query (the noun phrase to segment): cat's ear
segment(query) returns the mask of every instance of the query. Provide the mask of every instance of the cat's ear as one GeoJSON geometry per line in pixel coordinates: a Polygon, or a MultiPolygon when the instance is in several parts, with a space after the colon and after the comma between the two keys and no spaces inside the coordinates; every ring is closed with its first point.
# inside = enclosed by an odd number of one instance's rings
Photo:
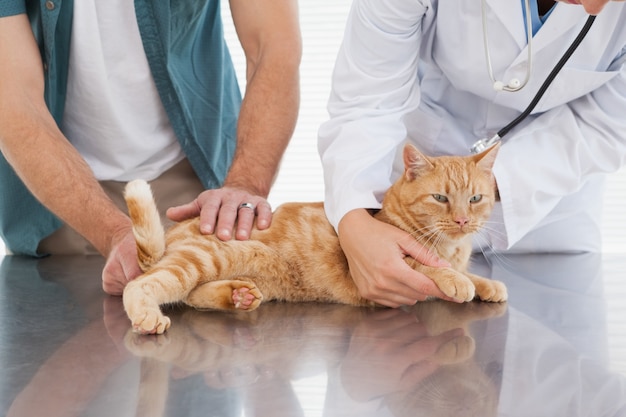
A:
{"type": "Polygon", "coordinates": [[[412,180],[430,170],[434,168],[430,161],[416,148],[410,144],[406,144],[403,151],[403,157],[405,168],[405,176],[408,181],[412,180]]]}
{"type": "Polygon", "coordinates": [[[480,153],[474,156],[473,159],[477,166],[479,168],[486,171],[491,172],[497,155],[500,147],[500,143],[496,143],[496,144],[492,146],[480,153]]]}

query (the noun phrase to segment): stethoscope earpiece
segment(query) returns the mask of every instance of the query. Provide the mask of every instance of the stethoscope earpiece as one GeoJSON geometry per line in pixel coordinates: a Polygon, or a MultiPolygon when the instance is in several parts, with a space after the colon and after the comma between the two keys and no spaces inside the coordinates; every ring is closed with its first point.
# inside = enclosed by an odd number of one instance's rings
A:
{"type": "Polygon", "coordinates": [[[494,75],[489,48],[489,43],[488,28],[486,12],[486,0],[481,0],[481,8],[483,35],[483,40],[488,73],[493,83],[493,89],[499,92],[504,91],[511,92],[515,92],[520,90],[526,86],[530,78],[532,70],[532,35],[532,24],[530,6],[530,0],[525,0],[524,4],[526,19],[527,51],[527,59],[528,65],[525,77],[523,82],[516,78],[511,79],[508,84],[505,84],[501,81],[496,80],[494,75]]]}

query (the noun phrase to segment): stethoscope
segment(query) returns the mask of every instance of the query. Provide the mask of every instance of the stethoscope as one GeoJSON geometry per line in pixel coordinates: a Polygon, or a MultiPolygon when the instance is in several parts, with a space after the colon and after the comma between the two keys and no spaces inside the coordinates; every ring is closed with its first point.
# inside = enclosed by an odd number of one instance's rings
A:
{"type": "MultiPolygon", "coordinates": [[[[520,115],[498,131],[496,134],[489,138],[484,138],[475,142],[470,149],[472,153],[479,153],[490,147],[499,141],[511,130],[521,122],[529,115],[540,100],[547,89],[584,38],[594,22],[596,16],[590,15],[584,25],[580,32],[549,74],[527,107],[520,115]]],[[[492,69],[491,60],[489,53],[485,6],[485,0],[483,0],[482,6],[484,45],[489,75],[494,84],[494,89],[501,91],[506,91],[513,92],[521,90],[527,83],[530,77],[531,69],[531,54],[532,32],[531,28],[529,0],[525,1],[526,12],[527,32],[528,42],[527,46],[528,52],[528,69],[524,81],[520,82],[516,79],[510,81],[506,86],[503,82],[495,80],[492,69]]]]}

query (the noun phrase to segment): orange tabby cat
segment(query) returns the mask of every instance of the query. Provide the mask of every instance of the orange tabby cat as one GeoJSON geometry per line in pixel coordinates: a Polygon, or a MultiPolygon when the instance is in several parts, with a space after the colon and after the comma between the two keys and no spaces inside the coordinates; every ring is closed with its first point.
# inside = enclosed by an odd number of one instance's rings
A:
{"type": "MultiPolygon", "coordinates": [[[[144,274],[127,284],[123,296],[124,305],[135,331],[141,333],[164,333],[171,321],[159,310],[162,304],[182,302],[199,309],[240,310],[254,310],[265,300],[336,302],[358,306],[374,304],[361,297],[350,275],[347,261],[342,251],[335,231],[326,218],[322,203],[290,203],[280,206],[274,213],[271,228],[264,230],[253,230],[250,240],[224,242],[211,235],[202,235],[199,231],[199,217],[175,225],[165,235],[148,183],[139,180],[128,183],[125,196],[136,237],[139,262],[144,274]]],[[[434,250],[440,257],[449,261],[452,267],[435,268],[422,265],[407,256],[406,261],[415,269],[430,277],[447,296],[468,302],[476,297],[485,301],[501,302],[507,299],[506,287],[501,283],[468,273],[467,268],[471,251],[471,234],[477,231],[488,218],[495,200],[495,182],[491,170],[498,148],[494,147],[480,154],[466,157],[425,157],[412,145],[405,145],[404,152],[405,173],[392,186],[385,196],[382,208],[374,217],[407,231],[421,244],[434,250]]]]}

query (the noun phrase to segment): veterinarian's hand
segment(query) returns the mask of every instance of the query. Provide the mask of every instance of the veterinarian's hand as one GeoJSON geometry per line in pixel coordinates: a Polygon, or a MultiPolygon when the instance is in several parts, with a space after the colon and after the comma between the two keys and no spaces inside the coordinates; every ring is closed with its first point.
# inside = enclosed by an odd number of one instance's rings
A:
{"type": "Polygon", "coordinates": [[[455,329],[436,336],[429,335],[425,325],[417,320],[415,315],[400,309],[395,310],[378,310],[358,324],[352,334],[348,350],[341,365],[341,379],[348,394],[355,400],[365,402],[393,393],[413,390],[422,380],[434,372],[438,367],[436,361],[431,360],[441,346],[464,334],[463,330],[455,329]]]}
{"type": "Polygon", "coordinates": [[[201,218],[201,233],[208,234],[215,233],[218,238],[225,241],[232,238],[233,230],[236,225],[235,236],[237,240],[247,240],[256,221],[256,227],[261,230],[268,228],[271,222],[272,214],[271,207],[265,198],[253,194],[241,188],[223,187],[223,188],[203,191],[194,201],[184,205],[170,208],[167,212],[167,216],[172,220],[179,221],[198,216],[201,218]],[[252,208],[241,206],[246,203],[251,204],[252,208]]]}
{"type": "Polygon", "coordinates": [[[339,225],[339,239],[349,264],[350,271],[360,293],[365,298],[388,307],[398,307],[402,305],[412,305],[431,296],[453,301],[442,293],[433,281],[424,275],[412,269],[404,260],[405,256],[410,256],[422,264],[435,267],[450,266],[447,262],[443,261],[418,243],[407,233],[395,227],[374,219],[365,209],[358,209],[350,212],[344,216],[339,225]]]}
{"type": "Polygon", "coordinates": [[[129,230],[123,234],[118,243],[114,245],[108,257],[102,273],[103,288],[106,293],[113,295],[121,295],[127,283],[141,274],[141,270],[138,263],[136,245],[132,231],[129,230]]]}

